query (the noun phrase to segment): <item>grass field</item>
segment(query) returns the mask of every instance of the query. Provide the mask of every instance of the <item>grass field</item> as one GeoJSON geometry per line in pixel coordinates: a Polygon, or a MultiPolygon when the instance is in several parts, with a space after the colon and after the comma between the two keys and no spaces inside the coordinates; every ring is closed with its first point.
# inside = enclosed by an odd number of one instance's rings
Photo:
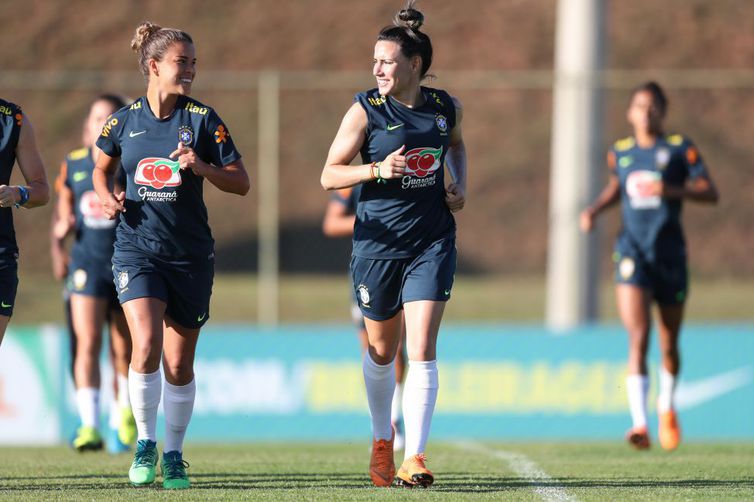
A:
{"type": "MultiPolygon", "coordinates": [[[[451,322],[542,322],[545,306],[545,282],[543,277],[484,277],[458,276],[446,310],[445,320],[451,322]]],[[[343,276],[282,276],[280,287],[280,322],[349,322],[349,284],[344,271],[343,276]]],[[[690,297],[687,309],[687,319],[691,321],[751,322],[754,318],[750,300],[754,297],[754,282],[744,279],[692,280],[690,297]]],[[[257,318],[258,283],[255,276],[239,274],[218,274],[215,279],[211,308],[212,322],[255,322],[257,318]]],[[[63,319],[60,285],[45,275],[21,275],[13,320],[13,324],[37,324],[43,322],[61,323],[63,319]]],[[[601,291],[601,318],[606,321],[617,320],[612,283],[605,282],[601,291]]]]}
{"type": "MultiPolygon", "coordinates": [[[[376,500],[574,500],[593,501],[616,500],[748,500],[754,499],[754,444],[683,444],[677,452],[667,453],[657,449],[647,452],[634,452],[622,443],[459,443],[430,444],[428,466],[435,472],[436,484],[428,490],[380,489],[371,486],[367,474],[368,454],[365,444],[299,444],[189,445],[185,451],[193,486],[190,491],[180,493],[183,500],[376,500]]],[[[149,488],[136,489],[128,485],[126,475],[131,457],[127,455],[113,457],[103,453],[77,454],[65,448],[0,448],[0,498],[7,500],[73,499],[112,500],[137,497],[141,500],[173,499],[176,494],[163,492],[160,482],[149,488]]]]}

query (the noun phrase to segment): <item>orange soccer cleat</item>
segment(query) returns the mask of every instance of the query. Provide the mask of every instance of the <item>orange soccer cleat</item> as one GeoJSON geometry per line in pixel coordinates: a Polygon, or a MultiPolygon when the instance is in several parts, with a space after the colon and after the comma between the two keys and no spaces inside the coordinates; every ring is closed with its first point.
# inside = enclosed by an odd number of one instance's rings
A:
{"type": "Polygon", "coordinates": [[[426,458],[424,454],[420,453],[412,456],[406,459],[398,470],[396,481],[398,485],[411,488],[416,486],[420,486],[426,488],[430,486],[434,480],[433,474],[425,467],[426,458]]]}
{"type": "Polygon", "coordinates": [[[370,463],[370,476],[374,485],[380,487],[388,487],[392,485],[395,475],[395,465],[393,455],[393,446],[394,434],[390,440],[373,440],[370,463]]]}
{"type": "Polygon", "coordinates": [[[670,410],[659,414],[659,429],[658,433],[660,444],[664,450],[673,450],[677,448],[680,442],[681,436],[680,427],[678,423],[677,415],[674,410],[670,410]]]}
{"type": "Polygon", "coordinates": [[[634,448],[638,450],[645,450],[650,448],[650,441],[648,433],[646,427],[632,427],[626,434],[626,441],[634,448]]]}

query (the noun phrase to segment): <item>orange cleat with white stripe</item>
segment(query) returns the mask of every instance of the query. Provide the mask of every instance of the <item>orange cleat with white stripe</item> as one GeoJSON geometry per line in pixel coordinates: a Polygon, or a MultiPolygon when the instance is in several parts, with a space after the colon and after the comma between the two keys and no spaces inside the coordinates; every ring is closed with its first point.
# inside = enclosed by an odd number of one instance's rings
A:
{"type": "Polygon", "coordinates": [[[388,487],[392,485],[395,475],[395,464],[393,454],[393,446],[394,434],[390,440],[373,440],[370,464],[370,476],[374,485],[378,487],[388,487]]]}
{"type": "Polygon", "coordinates": [[[659,414],[659,441],[663,449],[668,450],[673,450],[677,448],[680,442],[681,436],[680,426],[679,425],[677,415],[674,410],[670,410],[659,414]]]}
{"type": "Polygon", "coordinates": [[[638,450],[645,450],[650,448],[650,441],[648,433],[646,427],[632,427],[626,434],[626,441],[634,448],[638,450]]]}
{"type": "Polygon", "coordinates": [[[424,454],[420,453],[412,456],[406,459],[398,470],[396,483],[401,486],[412,488],[418,486],[426,488],[430,486],[434,480],[432,472],[425,466],[426,458],[424,454]]]}

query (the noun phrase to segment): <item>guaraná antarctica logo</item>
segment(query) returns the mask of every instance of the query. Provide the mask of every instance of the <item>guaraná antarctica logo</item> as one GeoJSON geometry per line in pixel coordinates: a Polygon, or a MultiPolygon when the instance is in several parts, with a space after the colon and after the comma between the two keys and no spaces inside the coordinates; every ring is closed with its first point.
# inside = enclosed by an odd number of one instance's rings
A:
{"type": "Polygon", "coordinates": [[[156,189],[161,189],[165,187],[170,187],[179,186],[181,182],[180,167],[179,162],[163,158],[148,157],[141,160],[137,166],[134,178],[134,182],[137,184],[150,186],[156,189]]]}
{"type": "Polygon", "coordinates": [[[440,160],[443,150],[442,146],[438,149],[427,147],[415,148],[405,153],[407,167],[406,168],[405,174],[420,178],[424,178],[429,174],[435,172],[440,166],[440,160]]]}
{"type": "Polygon", "coordinates": [[[87,228],[98,229],[113,228],[117,223],[116,219],[110,220],[105,215],[100,200],[95,191],[90,190],[83,193],[80,199],[79,205],[79,209],[83,218],[83,223],[87,228]]]}

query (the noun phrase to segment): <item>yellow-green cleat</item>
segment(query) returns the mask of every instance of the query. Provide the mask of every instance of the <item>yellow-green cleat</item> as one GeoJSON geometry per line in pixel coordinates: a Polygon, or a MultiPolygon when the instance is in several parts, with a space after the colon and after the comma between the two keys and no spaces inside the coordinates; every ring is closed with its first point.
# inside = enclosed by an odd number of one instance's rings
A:
{"type": "Polygon", "coordinates": [[[154,482],[156,473],[156,467],[158,458],[158,454],[156,446],[156,442],[148,440],[138,440],[136,450],[133,462],[129,472],[129,479],[132,485],[137,486],[145,486],[154,482]]]}
{"type": "Polygon", "coordinates": [[[163,477],[163,489],[186,489],[190,488],[190,482],[185,469],[189,467],[189,463],[183,460],[181,451],[172,451],[168,452],[164,452],[161,464],[161,469],[163,477]]]}
{"type": "Polygon", "coordinates": [[[103,441],[99,432],[96,428],[89,426],[82,426],[78,428],[76,436],[73,440],[72,443],[73,448],[80,452],[87,451],[97,451],[103,449],[103,441]]]}
{"type": "Polygon", "coordinates": [[[118,429],[118,437],[121,443],[131,446],[136,442],[137,436],[137,432],[135,420],[130,406],[121,409],[120,416],[120,423],[118,429]]]}

